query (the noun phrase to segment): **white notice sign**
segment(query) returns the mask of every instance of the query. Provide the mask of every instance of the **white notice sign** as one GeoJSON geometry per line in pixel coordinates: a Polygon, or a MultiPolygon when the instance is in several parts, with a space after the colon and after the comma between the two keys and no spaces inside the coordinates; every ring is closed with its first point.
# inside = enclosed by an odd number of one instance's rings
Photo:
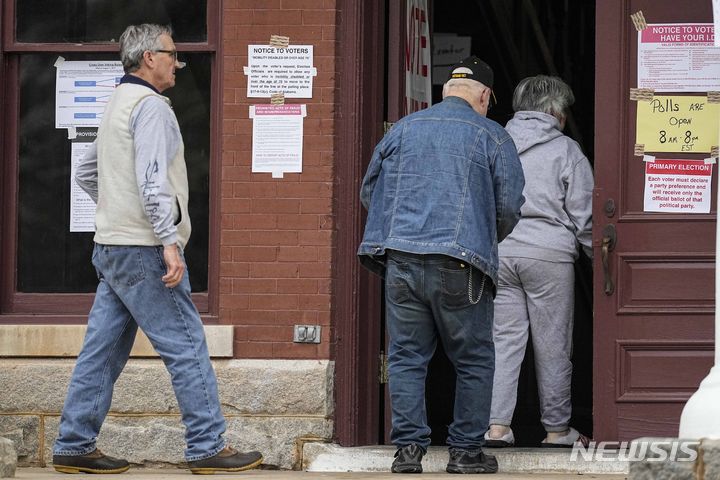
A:
{"type": "Polygon", "coordinates": [[[79,129],[77,137],[72,141],[71,147],[70,206],[70,232],[95,232],[95,221],[96,205],[89,195],[79,187],[75,180],[75,173],[77,165],[81,161],[97,135],[97,129],[93,128],[84,128],[79,129]]]}
{"type": "Polygon", "coordinates": [[[312,90],[313,78],[316,74],[316,70],[313,66],[313,45],[293,45],[283,48],[264,45],[248,45],[248,66],[245,71],[248,76],[247,94],[249,98],[257,97],[268,98],[274,93],[283,93],[286,98],[312,98],[312,90]]]}
{"type": "Polygon", "coordinates": [[[56,66],[56,128],[87,127],[98,127],[105,107],[116,86],[124,75],[124,71],[120,61],[57,61],[56,66]]]}
{"type": "Polygon", "coordinates": [[[701,160],[656,159],[646,162],[645,179],[644,211],[651,212],[709,213],[711,204],[711,189],[712,165],[701,160]]]}
{"type": "Polygon", "coordinates": [[[302,173],[303,119],[306,115],[306,105],[290,104],[287,105],[256,105],[250,106],[250,118],[253,118],[252,172],[257,173],[265,172],[272,173],[274,177],[282,177],[284,172],[293,173],[302,173]]]}
{"type": "Polygon", "coordinates": [[[657,92],[704,92],[720,90],[720,50],[714,47],[714,27],[712,23],[690,23],[686,24],[652,24],[638,33],[638,88],[651,88],[657,92]]]}

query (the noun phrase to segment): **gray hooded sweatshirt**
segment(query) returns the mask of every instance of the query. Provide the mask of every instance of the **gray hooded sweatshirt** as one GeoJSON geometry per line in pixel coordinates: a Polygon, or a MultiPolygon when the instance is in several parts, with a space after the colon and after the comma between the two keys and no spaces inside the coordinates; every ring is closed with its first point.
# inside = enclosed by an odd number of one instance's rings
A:
{"type": "Polygon", "coordinates": [[[592,259],[592,205],[593,173],[588,161],[575,141],[562,134],[558,120],[552,115],[531,111],[518,111],[507,124],[506,129],[516,144],[525,176],[524,196],[526,200],[521,209],[521,218],[512,233],[499,244],[499,254],[503,257],[521,257],[556,262],[572,262],[578,257],[578,244],[592,259]]]}

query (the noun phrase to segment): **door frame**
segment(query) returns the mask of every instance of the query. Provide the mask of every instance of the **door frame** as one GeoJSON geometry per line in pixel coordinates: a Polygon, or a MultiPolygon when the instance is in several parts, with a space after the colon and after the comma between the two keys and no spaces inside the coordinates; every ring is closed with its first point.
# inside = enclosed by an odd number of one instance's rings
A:
{"type": "Polygon", "coordinates": [[[360,266],[356,254],[363,230],[365,213],[359,200],[359,191],[364,172],[375,145],[382,136],[384,109],[385,46],[384,42],[386,17],[385,0],[337,0],[338,17],[336,65],[338,74],[335,119],[336,132],[334,153],[335,157],[334,196],[335,239],[333,253],[333,338],[330,356],[335,359],[335,427],[334,440],[342,446],[371,445],[379,443],[381,411],[379,406],[380,388],[378,377],[379,369],[381,301],[379,279],[360,266]]]}
{"type": "Polygon", "coordinates": [[[616,223],[619,212],[606,213],[604,202],[610,198],[618,199],[618,191],[609,191],[597,185],[616,185],[610,180],[617,177],[618,161],[627,151],[628,139],[627,118],[623,115],[615,116],[616,121],[604,124],[609,111],[624,112],[624,100],[629,94],[624,87],[628,69],[624,62],[623,48],[629,45],[626,24],[629,20],[629,2],[625,0],[596,3],[595,78],[595,125],[604,125],[603,129],[595,129],[595,187],[593,191],[593,247],[596,252],[593,273],[593,317],[593,437],[599,440],[615,440],[617,436],[617,421],[615,408],[615,352],[613,342],[599,340],[611,335],[617,338],[617,331],[608,331],[608,325],[602,321],[602,311],[614,313],[615,295],[607,296],[604,290],[604,274],[602,265],[598,260],[603,228],[609,224],[616,223]]]}

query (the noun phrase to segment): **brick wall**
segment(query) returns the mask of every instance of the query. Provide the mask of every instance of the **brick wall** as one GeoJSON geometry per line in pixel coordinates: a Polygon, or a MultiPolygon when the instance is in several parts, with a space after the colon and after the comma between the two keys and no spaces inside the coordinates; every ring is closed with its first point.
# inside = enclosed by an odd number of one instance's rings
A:
{"type": "Polygon", "coordinates": [[[333,172],[336,7],[335,0],[225,0],[223,7],[223,93],[220,283],[220,322],[235,325],[235,356],[241,358],[329,358],[331,291],[331,255],[334,219],[332,214],[333,172]],[[307,104],[307,115],[304,120],[303,173],[286,173],[282,179],[273,179],[269,173],[252,174],[251,170],[252,124],[248,112],[250,104],[268,104],[270,99],[246,98],[247,78],[243,73],[249,44],[267,44],[272,34],[289,36],[291,45],[314,44],[314,65],[317,70],[311,99],[288,99],[285,103],[307,104]],[[322,325],[321,344],[293,344],[293,326],[297,324],[322,325]]]}

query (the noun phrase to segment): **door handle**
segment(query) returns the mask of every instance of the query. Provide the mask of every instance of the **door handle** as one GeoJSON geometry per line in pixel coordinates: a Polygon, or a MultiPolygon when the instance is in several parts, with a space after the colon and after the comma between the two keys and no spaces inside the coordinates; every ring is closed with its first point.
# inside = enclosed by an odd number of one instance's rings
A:
{"type": "Polygon", "coordinates": [[[606,295],[612,295],[615,287],[610,273],[609,260],[609,253],[614,250],[617,240],[617,236],[615,227],[613,224],[609,224],[604,227],[601,248],[601,256],[604,275],[604,290],[606,295]]]}

